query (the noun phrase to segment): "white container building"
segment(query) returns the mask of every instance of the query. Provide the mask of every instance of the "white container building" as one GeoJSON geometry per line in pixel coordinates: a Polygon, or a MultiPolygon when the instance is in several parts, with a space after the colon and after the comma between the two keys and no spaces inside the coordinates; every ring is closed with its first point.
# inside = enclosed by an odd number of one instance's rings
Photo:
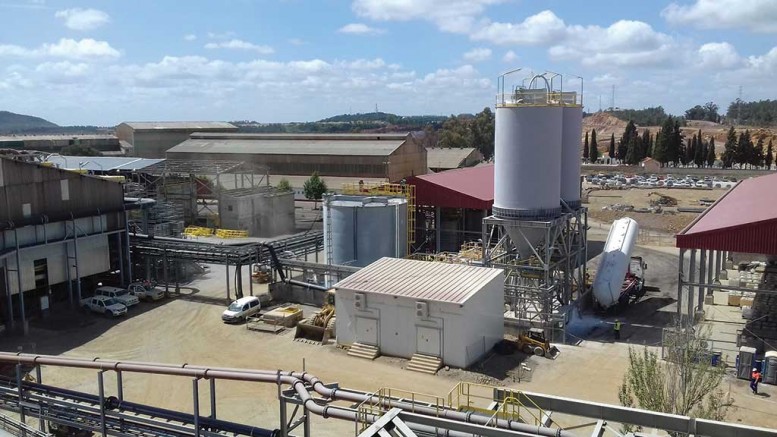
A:
{"type": "Polygon", "coordinates": [[[480,360],[504,335],[503,315],[504,311],[504,270],[463,265],[390,258],[382,258],[336,284],[336,328],[338,344],[348,345],[358,343],[377,347],[383,355],[411,358],[415,353],[439,357],[445,365],[464,368],[480,360]]]}

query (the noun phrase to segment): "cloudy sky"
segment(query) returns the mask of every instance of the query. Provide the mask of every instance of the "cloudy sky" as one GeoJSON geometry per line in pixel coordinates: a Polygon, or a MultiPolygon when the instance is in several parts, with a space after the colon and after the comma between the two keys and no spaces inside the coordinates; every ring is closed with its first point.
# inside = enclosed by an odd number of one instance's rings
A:
{"type": "Polygon", "coordinates": [[[777,0],[361,0],[77,0],[0,0],[0,109],[40,116],[60,124],[113,125],[125,120],[252,120],[271,122],[314,120],[341,113],[383,111],[406,115],[475,112],[493,104],[498,74],[515,67],[565,73],[565,88],[580,85],[572,75],[585,77],[585,103],[587,111],[610,106],[612,85],[616,85],[615,105],[634,108],[659,105],[678,115],[693,105],[715,100],[724,110],[741,90],[744,100],[777,99],[777,0]]]}

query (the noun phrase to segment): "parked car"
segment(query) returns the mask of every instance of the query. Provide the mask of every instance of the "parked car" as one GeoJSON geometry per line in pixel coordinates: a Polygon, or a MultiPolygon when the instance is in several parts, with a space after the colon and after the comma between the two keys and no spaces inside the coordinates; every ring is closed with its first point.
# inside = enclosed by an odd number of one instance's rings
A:
{"type": "Polygon", "coordinates": [[[109,286],[99,286],[95,291],[95,296],[103,296],[114,299],[128,307],[136,305],[139,303],[138,297],[132,295],[126,290],[121,288],[109,286]]]}
{"type": "Polygon", "coordinates": [[[81,306],[87,310],[109,316],[117,317],[127,313],[127,307],[115,299],[104,296],[95,296],[81,300],[81,306]]]}
{"type": "Polygon", "coordinates": [[[129,285],[127,289],[128,292],[139,299],[156,301],[161,299],[165,296],[165,292],[150,282],[146,281],[134,282],[129,285]]]}
{"type": "Polygon", "coordinates": [[[260,311],[261,307],[258,297],[254,296],[247,296],[232,302],[222,315],[222,320],[226,323],[233,323],[243,321],[245,321],[247,317],[255,314],[260,311]]]}

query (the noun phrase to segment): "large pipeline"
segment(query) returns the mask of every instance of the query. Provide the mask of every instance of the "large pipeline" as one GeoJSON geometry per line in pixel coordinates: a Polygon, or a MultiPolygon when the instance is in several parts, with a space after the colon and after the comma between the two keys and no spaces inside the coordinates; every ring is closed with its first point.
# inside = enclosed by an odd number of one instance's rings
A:
{"type": "MultiPolygon", "coordinates": [[[[301,399],[306,410],[326,418],[330,417],[350,421],[357,421],[357,411],[335,406],[317,404],[309,392],[305,384],[310,385],[314,391],[323,397],[357,403],[367,402],[387,408],[397,408],[419,414],[475,424],[512,430],[527,434],[549,437],[576,437],[572,433],[556,428],[536,426],[512,420],[498,419],[469,412],[463,412],[445,408],[428,407],[410,402],[392,399],[341,389],[330,389],[318,378],[306,372],[300,372],[220,368],[198,366],[135,362],[124,362],[98,359],[88,360],[84,359],[17,353],[0,352],[0,361],[32,365],[45,365],[125,372],[147,373],[208,379],[220,379],[251,382],[282,384],[291,386],[301,399]]],[[[358,418],[370,422],[378,420],[378,416],[369,414],[358,418]]],[[[454,437],[455,433],[444,433],[442,435],[454,437]]]]}

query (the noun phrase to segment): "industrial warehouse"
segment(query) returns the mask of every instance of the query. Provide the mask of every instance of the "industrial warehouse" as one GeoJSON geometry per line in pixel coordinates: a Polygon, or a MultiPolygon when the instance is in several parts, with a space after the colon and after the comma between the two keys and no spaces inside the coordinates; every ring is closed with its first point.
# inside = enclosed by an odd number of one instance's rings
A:
{"type": "Polygon", "coordinates": [[[561,89],[557,74],[528,74],[517,70],[500,77],[496,100],[494,162],[476,166],[472,148],[444,154],[424,148],[412,134],[242,134],[225,125],[201,123],[125,123],[116,132],[133,147],[135,157],[68,157],[39,154],[28,160],[0,158],[0,204],[4,204],[0,258],[0,308],[5,324],[0,408],[14,416],[6,421],[30,435],[269,436],[645,436],[650,435],[773,436],[777,431],[735,420],[718,421],[615,404],[632,351],[655,350],[659,360],[671,364],[684,350],[677,345],[708,328],[710,336],[691,360],[706,369],[726,369],[727,392],[744,412],[769,409],[768,399],[744,396],[752,368],[763,372],[762,394],[777,391],[777,330],[775,220],[774,175],[743,180],[707,208],[673,240],[676,248],[651,245],[637,219],[625,216],[604,224],[590,219],[581,163],[583,92],[561,89]],[[320,196],[302,199],[279,181],[286,176],[310,176],[313,172],[343,180],[320,196]]]}

